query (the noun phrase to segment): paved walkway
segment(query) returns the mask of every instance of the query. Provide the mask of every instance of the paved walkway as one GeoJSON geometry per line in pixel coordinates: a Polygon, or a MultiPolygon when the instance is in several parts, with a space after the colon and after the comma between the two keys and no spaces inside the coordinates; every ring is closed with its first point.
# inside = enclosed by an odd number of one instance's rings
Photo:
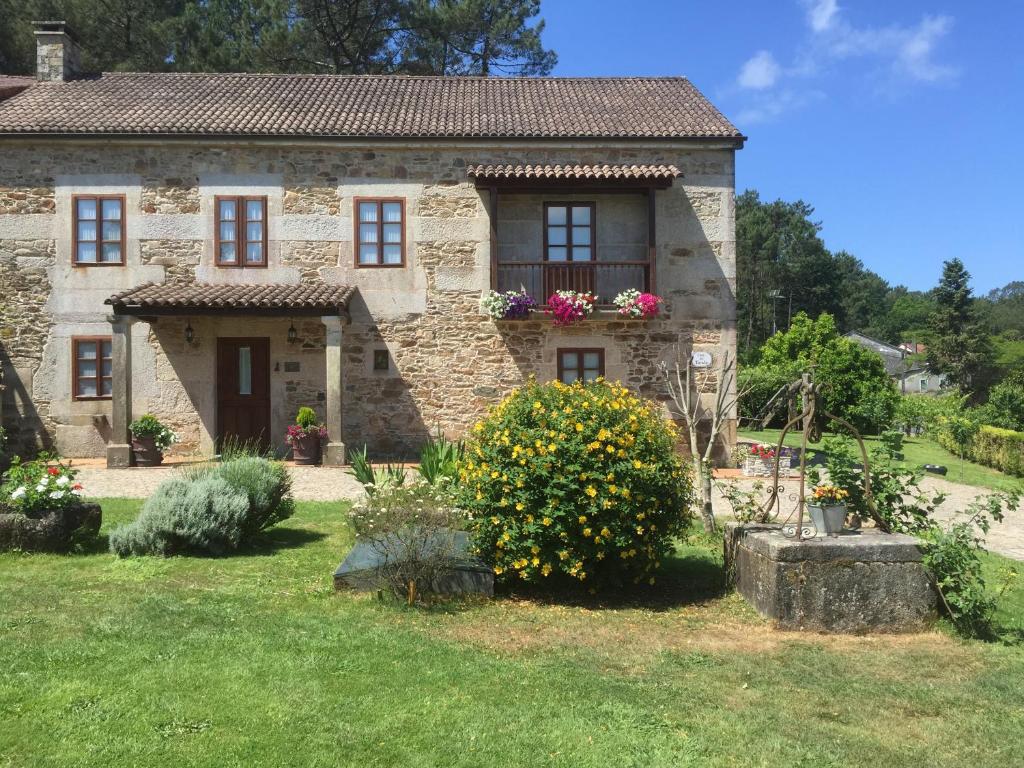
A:
{"type": "MultiPolygon", "coordinates": [[[[926,476],[921,483],[922,490],[930,494],[941,492],[946,494],[946,498],[936,511],[937,520],[947,522],[957,519],[964,519],[961,513],[976,497],[989,493],[987,489],[955,483],[941,478],[926,476]]],[[[1008,514],[1002,524],[993,525],[987,537],[987,548],[993,551],[1015,559],[1024,560],[1024,507],[1008,514]]],[[[783,500],[784,514],[795,505],[787,499],[790,493],[797,493],[799,480],[796,476],[779,481],[786,489],[783,500]]],[[[733,509],[716,488],[714,503],[715,514],[719,516],[730,516],[733,509]]],[[[732,476],[727,478],[722,478],[722,482],[736,482],[741,488],[751,489],[756,479],[732,476]]]]}
{"type": "MultiPolygon", "coordinates": [[[[195,463],[183,461],[171,462],[159,467],[145,468],[107,469],[101,460],[72,460],[72,465],[79,470],[78,481],[83,485],[85,494],[94,498],[114,497],[129,498],[147,498],[160,483],[177,473],[180,469],[195,463]]],[[[298,501],[331,501],[360,498],[363,488],[344,468],[297,466],[289,463],[288,468],[293,480],[293,494],[298,501]]]]}
{"type": "MultiPolygon", "coordinates": [[[[87,495],[95,498],[110,497],[147,498],[162,481],[190,462],[178,460],[159,468],[106,469],[102,460],[74,460],[73,465],[80,470],[79,479],[87,495]]],[[[296,466],[289,463],[295,498],[302,501],[356,500],[362,495],[362,487],[344,468],[296,466]]],[[[1024,508],[1008,514],[1004,522],[993,527],[987,538],[988,548],[1009,557],[1024,560],[1024,508]]],[[[960,484],[934,477],[925,477],[921,486],[928,492],[942,491],[948,496],[936,515],[943,521],[953,520],[975,497],[986,493],[985,489],[960,484]]],[[[732,508],[716,489],[714,503],[716,515],[731,516],[732,508]]],[[[727,472],[731,477],[722,478],[723,482],[735,481],[743,488],[750,489],[756,480],[739,476],[737,472],[727,472]]],[[[797,488],[796,477],[783,480],[787,496],[797,488]]]]}

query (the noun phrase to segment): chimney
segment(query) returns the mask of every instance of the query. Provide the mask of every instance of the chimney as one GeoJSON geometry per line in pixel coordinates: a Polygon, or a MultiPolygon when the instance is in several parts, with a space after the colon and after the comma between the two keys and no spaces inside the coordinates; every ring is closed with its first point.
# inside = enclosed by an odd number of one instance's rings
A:
{"type": "Polygon", "coordinates": [[[80,72],[80,55],[78,46],[64,21],[34,21],[37,52],[37,80],[45,82],[57,82],[70,80],[80,72]]]}

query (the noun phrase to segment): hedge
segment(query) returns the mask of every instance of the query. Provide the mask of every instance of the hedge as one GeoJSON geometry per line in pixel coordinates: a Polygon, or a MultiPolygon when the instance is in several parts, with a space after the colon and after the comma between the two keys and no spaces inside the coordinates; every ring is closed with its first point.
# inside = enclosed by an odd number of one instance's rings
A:
{"type": "MultiPolygon", "coordinates": [[[[975,462],[1015,476],[1024,476],[1024,433],[992,426],[985,425],[980,427],[967,448],[966,457],[975,462]]],[[[948,432],[940,427],[938,431],[938,443],[954,454],[959,455],[959,448],[948,432]]]]}

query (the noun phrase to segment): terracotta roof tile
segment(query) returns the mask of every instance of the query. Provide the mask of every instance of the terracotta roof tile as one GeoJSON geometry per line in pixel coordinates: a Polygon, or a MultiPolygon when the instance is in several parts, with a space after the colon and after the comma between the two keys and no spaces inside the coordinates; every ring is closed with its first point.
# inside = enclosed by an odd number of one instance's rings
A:
{"type": "Polygon", "coordinates": [[[502,180],[525,179],[567,179],[578,180],[582,179],[605,180],[627,179],[642,180],[671,180],[683,175],[675,165],[518,165],[472,165],[467,168],[468,177],[474,179],[502,180]]]}
{"type": "Polygon", "coordinates": [[[262,311],[271,311],[276,314],[331,314],[345,309],[356,290],[353,286],[326,285],[321,283],[256,285],[252,284],[214,284],[146,283],[113,295],[105,301],[119,314],[160,314],[172,309],[176,313],[229,312],[258,314],[262,311]]]}
{"type": "Polygon", "coordinates": [[[114,73],[66,82],[37,84],[0,105],[0,134],[48,133],[57,134],[221,135],[294,137],[489,138],[743,138],[737,129],[685,78],[512,78],[154,73],[114,73]]]}

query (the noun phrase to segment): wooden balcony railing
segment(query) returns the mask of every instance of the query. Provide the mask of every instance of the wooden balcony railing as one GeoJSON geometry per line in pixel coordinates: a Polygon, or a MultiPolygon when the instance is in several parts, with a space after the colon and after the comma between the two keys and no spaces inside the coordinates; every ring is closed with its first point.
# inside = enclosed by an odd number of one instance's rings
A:
{"type": "Polygon", "coordinates": [[[560,289],[597,294],[599,305],[611,305],[613,298],[624,290],[633,289],[644,291],[651,291],[651,274],[650,263],[645,261],[590,261],[586,262],[502,262],[497,264],[496,274],[492,278],[492,286],[499,291],[513,291],[524,290],[540,305],[546,304],[549,296],[560,289]]]}

